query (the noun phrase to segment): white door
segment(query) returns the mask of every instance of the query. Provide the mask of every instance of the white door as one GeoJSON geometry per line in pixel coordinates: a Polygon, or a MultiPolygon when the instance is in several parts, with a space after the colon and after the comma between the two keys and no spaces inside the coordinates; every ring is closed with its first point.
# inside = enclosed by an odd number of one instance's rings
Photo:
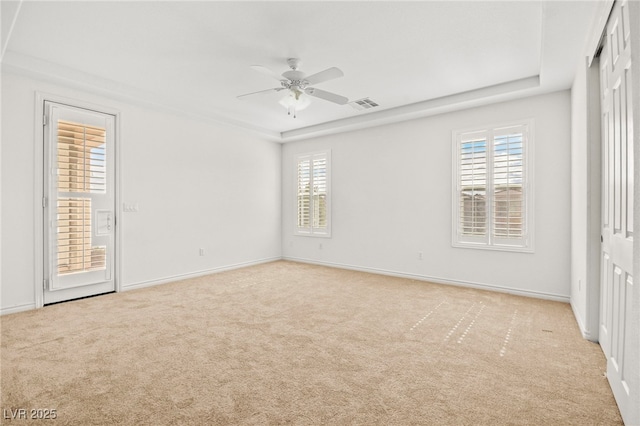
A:
{"type": "Polygon", "coordinates": [[[630,422],[631,403],[628,372],[630,361],[630,344],[633,280],[633,202],[634,198],[633,167],[633,154],[630,35],[627,1],[616,3],[608,21],[603,49],[600,56],[602,131],[602,271],[601,281],[600,343],[607,360],[607,377],[625,422],[630,422]]]}
{"type": "Polygon", "coordinates": [[[115,207],[114,188],[114,116],[45,101],[44,152],[44,233],[45,249],[44,264],[45,278],[44,303],[46,304],[115,291],[114,271],[115,207]]]}

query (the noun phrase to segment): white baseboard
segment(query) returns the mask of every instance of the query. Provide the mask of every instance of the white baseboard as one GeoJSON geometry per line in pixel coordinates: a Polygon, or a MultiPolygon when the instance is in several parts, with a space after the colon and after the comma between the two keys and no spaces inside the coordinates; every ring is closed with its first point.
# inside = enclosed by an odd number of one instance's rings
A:
{"type": "MultiPolygon", "coordinates": [[[[245,267],[271,262],[281,260],[283,259],[279,256],[261,259],[229,265],[219,267],[185,274],[176,275],[168,277],[125,285],[121,287],[120,291],[126,291],[153,286],[180,280],[202,276],[245,267]]],[[[21,305],[13,306],[0,309],[0,316],[15,313],[36,309],[35,303],[30,303],[21,305]]]]}
{"type": "Polygon", "coordinates": [[[31,310],[36,308],[36,307],[35,303],[28,303],[30,304],[26,304],[14,306],[3,308],[0,309],[0,316],[16,313],[31,310]]]}
{"type": "Polygon", "coordinates": [[[149,287],[176,281],[208,275],[236,269],[242,268],[275,261],[282,260],[282,257],[278,256],[276,257],[266,258],[224,266],[182,274],[146,281],[139,282],[130,284],[122,285],[121,291],[126,291],[149,287]]]}
{"type": "MultiPolygon", "coordinates": [[[[571,299],[567,296],[550,293],[532,291],[467,281],[454,280],[430,276],[347,264],[319,261],[312,259],[293,257],[282,257],[276,256],[251,261],[238,263],[205,270],[165,277],[157,279],[122,285],[121,291],[128,291],[206,275],[237,269],[280,260],[284,260],[358,271],[430,282],[506,293],[523,296],[569,303],[571,299]]],[[[0,315],[15,313],[35,309],[35,303],[2,308],[0,309],[0,315]]],[[[581,331],[586,339],[590,340],[589,333],[584,331],[583,327],[574,311],[577,320],[581,331]]]]}
{"type": "Polygon", "coordinates": [[[584,339],[588,340],[592,342],[597,343],[598,339],[594,337],[593,333],[589,330],[587,330],[585,326],[574,305],[573,301],[570,301],[570,305],[574,316],[577,323],[580,331],[584,339]]]}
{"type": "Polygon", "coordinates": [[[558,294],[525,290],[489,284],[468,281],[454,280],[438,277],[395,271],[361,266],[330,262],[320,261],[312,259],[293,257],[283,257],[283,260],[298,262],[351,270],[398,277],[449,285],[493,291],[535,298],[570,303],[570,297],[558,294]]]}

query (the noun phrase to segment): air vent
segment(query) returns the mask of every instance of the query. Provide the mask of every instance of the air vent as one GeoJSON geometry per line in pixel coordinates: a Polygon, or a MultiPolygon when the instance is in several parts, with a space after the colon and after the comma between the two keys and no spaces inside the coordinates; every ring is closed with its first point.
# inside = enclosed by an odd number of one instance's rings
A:
{"type": "Polygon", "coordinates": [[[357,110],[365,110],[377,107],[380,105],[369,98],[364,98],[359,100],[353,101],[349,103],[351,106],[357,110]]]}

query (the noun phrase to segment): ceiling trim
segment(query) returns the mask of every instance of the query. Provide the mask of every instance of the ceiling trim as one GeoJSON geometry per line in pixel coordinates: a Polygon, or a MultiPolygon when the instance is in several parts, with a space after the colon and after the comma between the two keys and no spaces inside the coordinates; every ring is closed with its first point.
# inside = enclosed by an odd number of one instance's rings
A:
{"type": "Polygon", "coordinates": [[[281,135],[283,142],[287,142],[312,137],[329,134],[348,131],[409,120],[438,114],[456,109],[462,109],[526,96],[530,94],[527,90],[540,88],[540,75],[525,78],[467,91],[379,111],[372,112],[365,114],[284,132],[281,135]]]}
{"type": "Polygon", "coordinates": [[[281,133],[260,127],[248,125],[247,123],[207,111],[193,104],[190,100],[165,97],[142,90],[131,87],[115,81],[92,75],[87,73],[33,57],[9,51],[5,55],[2,62],[2,72],[11,72],[18,75],[27,76],[40,80],[123,102],[188,117],[194,119],[221,125],[235,127],[252,133],[270,141],[281,141],[281,133]]]}

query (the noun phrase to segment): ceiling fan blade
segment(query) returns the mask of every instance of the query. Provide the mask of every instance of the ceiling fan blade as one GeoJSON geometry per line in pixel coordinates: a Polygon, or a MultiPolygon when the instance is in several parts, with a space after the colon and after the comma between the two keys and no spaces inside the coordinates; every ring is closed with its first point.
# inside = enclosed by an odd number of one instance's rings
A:
{"type": "Polygon", "coordinates": [[[251,68],[261,73],[271,77],[274,78],[279,81],[283,79],[282,78],[281,76],[270,69],[260,65],[252,65],[251,68]]]}
{"type": "Polygon", "coordinates": [[[333,67],[320,72],[307,77],[305,79],[310,85],[316,84],[344,76],[344,74],[339,68],[333,67]]]}
{"type": "Polygon", "coordinates": [[[318,89],[314,88],[305,88],[305,93],[311,96],[316,97],[338,104],[343,105],[348,103],[348,98],[333,93],[318,89]]]}
{"type": "Polygon", "coordinates": [[[237,96],[238,99],[242,99],[246,97],[254,95],[267,94],[273,92],[278,92],[285,89],[282,87],[278,87],[280,88],[275,88],[254,92],[253,92],[237,96]]]}

